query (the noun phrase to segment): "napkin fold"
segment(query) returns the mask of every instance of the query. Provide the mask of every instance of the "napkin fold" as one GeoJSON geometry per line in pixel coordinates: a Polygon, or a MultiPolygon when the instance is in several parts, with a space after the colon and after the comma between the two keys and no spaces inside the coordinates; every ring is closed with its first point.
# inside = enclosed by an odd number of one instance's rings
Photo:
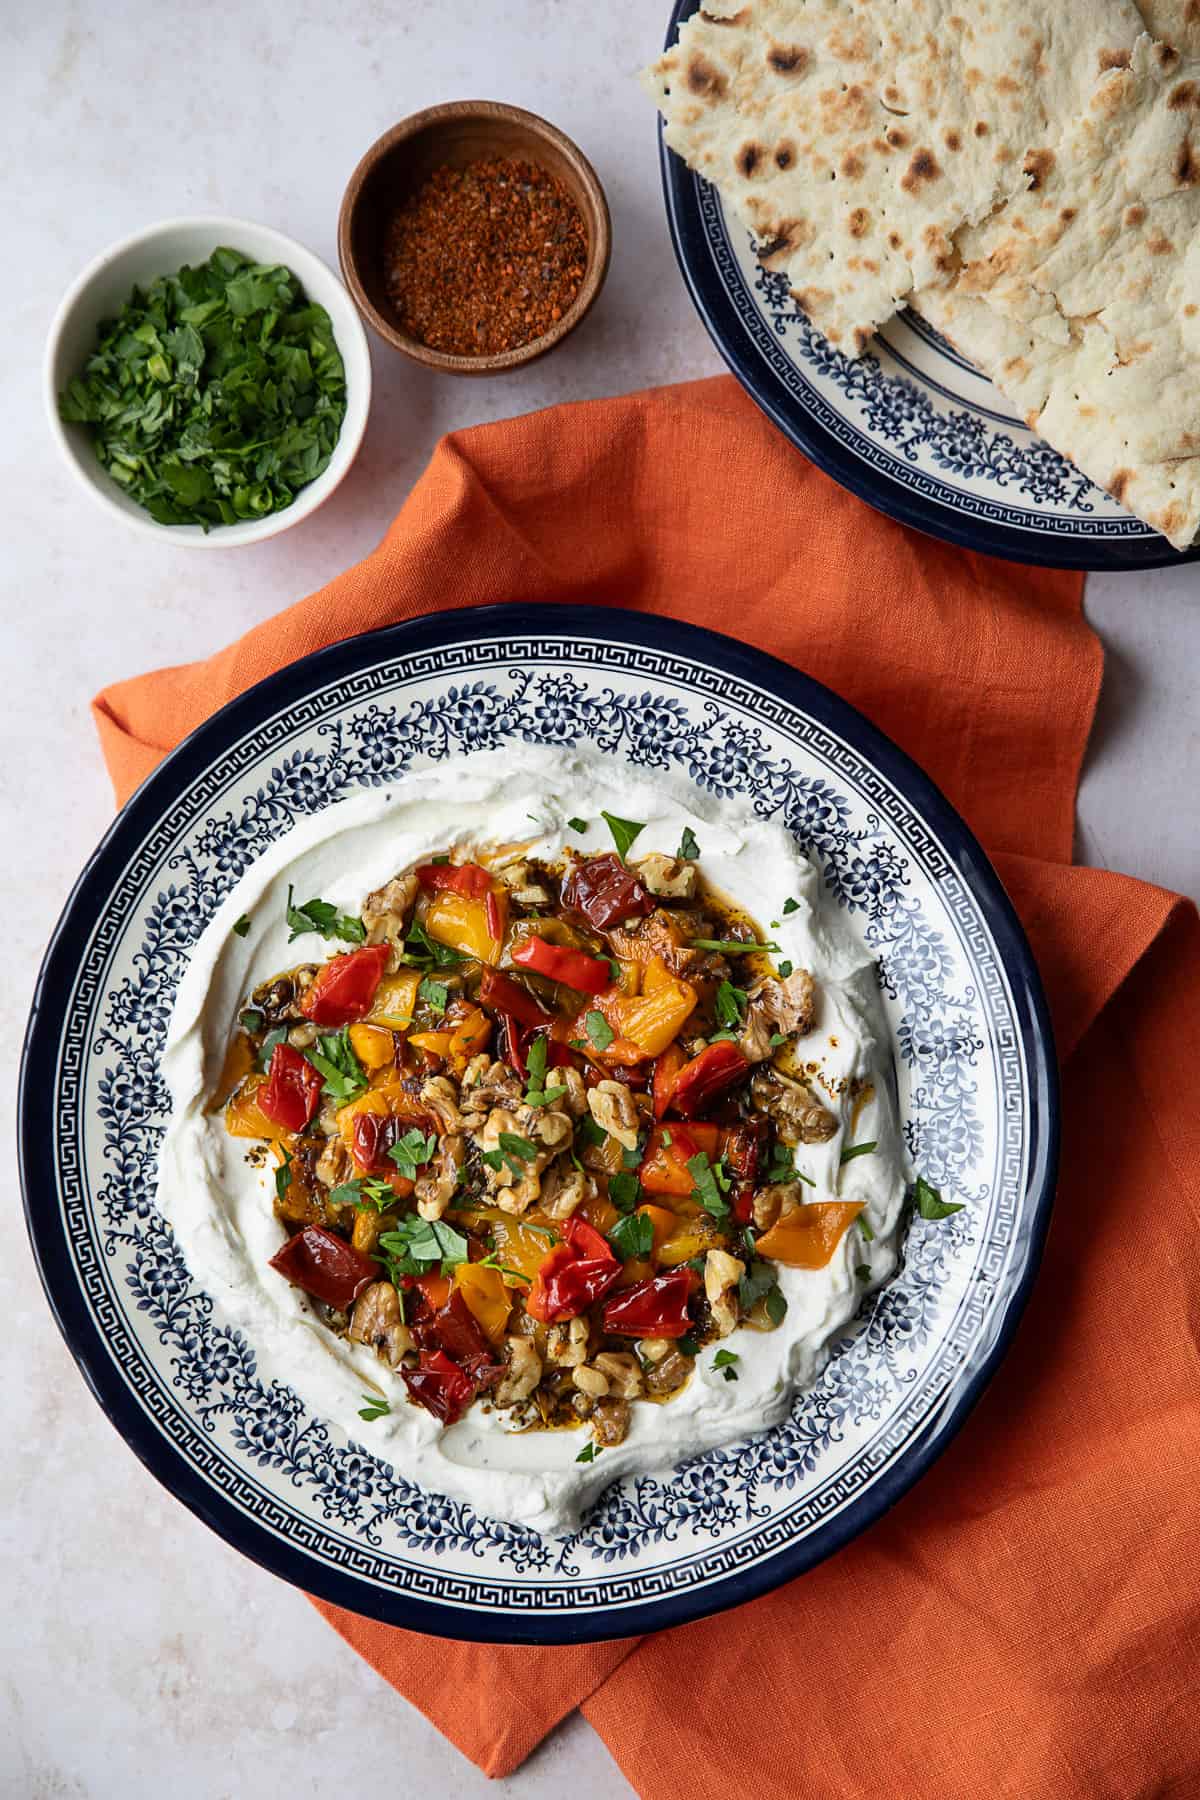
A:
{"type": "Polygon", "coordinates": [[[561,407],[446,437],[378,548],[364,562],[207,661],[122,682],[98,696],[93,709],[119,802],[192,727],[257,679],[336,638],[437,610],[503,600],[604,603],[671,615],[729,632],[822,679],[861,708],[926,768],[985,842],[1024,921],[1046,984],[1065,1070],[1063,1170],[1041,1279],[1005,1364],[947,1454],[895,1509],[835,1558],[752,1606],[645,1640],[547,1650],[454,1644],[387,1627],[317,1602],[332,1626],[489,1774],[509,1773],[570,1710],[580,1705],[645,1800],[734,1793],[911,1800],[911,1796],[1154,1796],[1200,1788],[1200,1722],[1191,1696],[1200,1645],[1200,1589],[1190,1532],[1200,1445],[1196,1228],[1200,1218],[1200,923],[1188,902],[1128,878],[1070,866],[1076,784],[1101,677],[1101,649],[1081,616],[1081,577],[1002,564],[918,536],[866,509],[794,452],[725,377],[616,399],[561,407]]]}

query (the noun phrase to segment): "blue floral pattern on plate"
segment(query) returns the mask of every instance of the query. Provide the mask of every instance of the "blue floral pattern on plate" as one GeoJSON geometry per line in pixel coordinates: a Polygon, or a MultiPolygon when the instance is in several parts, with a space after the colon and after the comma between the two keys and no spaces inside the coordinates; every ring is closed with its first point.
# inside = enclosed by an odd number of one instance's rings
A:
{"type": "Polygon", "coordinates": [[[848,740],[799,708],[691,657],[621,642],[501,637],[459,642],[450,619],[437,656],[383,655],[365,638],[358,673],[281,708],[211,762],[164,813],[98,907],[99,925],[61,1018],[74,1078],[58,1091],[59,1189],[74,1269],[122,1378],[189,1462],[244,1516],[303,1546],[316,1565],[352,1575],[367,1611],[393,1598],[519,1616],[528,1636],[570,1608],[573,1635],[604,1635],[617,1608],[668,1596],[688,1614],[728,1602],[710,1591],[810,1533],[890,1475],[941,1403],[1021,1258],[1031,1149],[1029,1081],[1007,973],[981,909],[946,848],[901,791],[848,740]],[[594,747],[621,764],[683,776],[712,796],[748,798],[761,815],[778,818],[819,861],[831,891],[876,957],[895,1036],[897,1093],[913,1163],[968,1204],[943,1225],[910,1224],[901,1274],[863,1307],[817,1383],[778,1429],[662,1473],[613,1485],[570,1539],[550,1540],[415,1487],[402,1472],[321,1420],[193,1280],[154,1201],[156,1159],[169,1105],[158,1064],[176,986],[198,934],[249,862],[296,820],[359,788],[402,781],[409,770],[511,743],[594,747]]]}

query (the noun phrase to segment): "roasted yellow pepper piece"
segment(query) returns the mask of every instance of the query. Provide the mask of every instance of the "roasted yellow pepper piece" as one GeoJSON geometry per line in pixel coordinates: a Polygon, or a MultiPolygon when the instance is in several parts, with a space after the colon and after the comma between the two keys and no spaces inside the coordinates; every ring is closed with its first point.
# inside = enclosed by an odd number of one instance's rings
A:
{"type": "Polygon", "coordinates": [[[846,1231],[862,1210],[862,1202],[820,1202],[801,1205],[758,1238],[755,1249],[758,1255],[798,1268],[819,1269],[827,1265],[846,1231]]]}
{"type": "Polygon", "coordinates": [[[370,1071],[387,1066],[394,1060],[395,1040],[391,1030],[377,1025],[361,1022],[349,1026],[350,1044],[363,1067],[370,1071]]]}
{"type": "Polygon", "coordinates": [[[379,984],[366,1022],[401,1030],[411,1023],[421,976],[418,970],[405,970],[393,975],[384,976],[379,984]]]}
{"type": "Polygon", "coordinates": [[[448,1054],[452,1067],[461,1073],[472,1058],[486,1047],[491,1033],[492,1021],[480,1008],[472,1008],[456,1025],[449,1041],[448,1054]]]}
{"type": "Polygon", "coordinates": [[[266,1117],[257,1105],[257,1094],[267,1078],[264,1074],[249,1075],[229,1101],[225,1111],[226,1128],[230,1135],[242,1138],[266,1139],[289,1147],[295,1143],[295,1135],[266,1117]]]}
{"type": "Polygon", "coordinates": [[[454,1287],[461,1291],[465,1302],[489,1340],[498,1346],[503,1340],[511,1309],[511,1299],[502,1274],[498,1268],[463,1262],[454,1269],[454,1287]]]}
{"type": "Polygon", "coordinates": [[[493,965],[498,962],[502,943],[492,936],[488,926],[486,901],[448,891],[437,893],[430,903],[424,921],[425,929],[430,937],[473,959],[493,965]]]}
{"type": "Polygon", "coordinates": [[[696,1005],[696,990],[687,982],[672,974],[657,955],[645,967],[642,980],[642,995],[630,997],[620,993],[601,995],[596,1002],[619,1038],[635,1044],[645,1058],[660,1055],[676,1037],[696,1005]]]}

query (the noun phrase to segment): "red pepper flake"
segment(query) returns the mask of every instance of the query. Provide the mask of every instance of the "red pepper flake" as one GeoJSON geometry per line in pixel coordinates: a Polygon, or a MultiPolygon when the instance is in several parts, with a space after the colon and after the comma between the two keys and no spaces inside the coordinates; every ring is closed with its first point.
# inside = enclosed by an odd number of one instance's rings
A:
{"type": "Polygon", "coordinates": [[[422,344],[445,353],[468,356],[494,355],[519,347],[547,333],[575,301],[586,273],[589,244],[582,214],[563,182],[534,164],[515,159],[485,159],[461,168],[439,167],[393,216],[387,231],[384,267],[386,289],[402,327],[422,344]]]}

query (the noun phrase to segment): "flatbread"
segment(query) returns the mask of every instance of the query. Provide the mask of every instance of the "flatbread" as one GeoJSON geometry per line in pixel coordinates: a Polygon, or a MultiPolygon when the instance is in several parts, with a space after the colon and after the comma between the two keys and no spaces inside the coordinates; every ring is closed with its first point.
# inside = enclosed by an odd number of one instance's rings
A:
{"type": "Polygon", "coordinates": [[[948,279],[956,266],[952,239],[961,226],[978,222],[1026,183],[1022,168],[1030,150],[1054,147],[1063,124],[1084,108],[1099,72],[1126,57],[1143,26],[1133,0],[1086,0],[1085,6],[1048,6],[1045,0],[725,0],[709,0],[681,29],[678,42],[643,77],[664,117],[666,142],[712,182],[758,239],[766,267],[786,271],[794,298],[831,341],[856,354],[913,291],[948,279]]]}
{"type": "Polygon", "coordinates": [[[1200,57],[1200,0],[1138,0],[1138,7],[1147,31],[1156,39],[1168,43],[1186,58],[1200,57]]]}
{"type": "Polygon", "coordinates": [[[1011,200],[983,225],[962,231],[957,243],[963,266],[951,285],[915,296],[914,306],[1012,399],[1030,425],[1119,501],[1183,549],[1200,530],[1200,151],[1200,59],[1185,61],[1174,49],[1142,35],[1126,67],[1102,77],[1085,112],[1036,164],[1033,190],[1011,200]]]}

